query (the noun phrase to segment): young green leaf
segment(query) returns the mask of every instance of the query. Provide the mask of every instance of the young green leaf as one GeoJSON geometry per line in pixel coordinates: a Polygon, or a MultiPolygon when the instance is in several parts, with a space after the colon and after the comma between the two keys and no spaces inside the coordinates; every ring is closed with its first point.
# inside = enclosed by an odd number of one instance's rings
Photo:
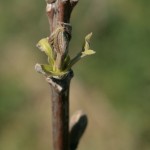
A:
{"type": "Polygon", "coordinates": [[[41,64],[41,67],[44,72],[49,73],[53,72],[53,68],[49,65],[45,64],[41,64]]]}
{"type": "Polygon", "coordinates": [[[48,76],[52,77],[53,76],[62,76],[66,74],[68,72],[66,71],[57,71],[59,70],[55,71],[54,71],[52,67],[50,65],[44,64],[36,64],[35,66],[35,70],[39,73],[40,73],[48,77],[48,76]]]}
{"type": "Polygon", "coordinates": [[[44,38],[42,39],[37,43],[37,47],[43,52],[46,52],[44,53],[48,56],[48,60],[51,65],[53,65],[54,64],[53,51],[48,41],[48,38],[44,38]]]}
{"type": "Polygon", "coordinates": [[[91,55],[97,53],[95,51],[90,49],[90,40],[92,36],[92,33],[91,33],[89,34],[85,37],[84,47],[83,45],[82,50],[83,51],[81,51],[72,59],[71,60],[68,65],[67,68],[68,70],[82,58],[86,56],[91,55]]]}
{"type": "Polygon", "coordinates": [[[90,33],[87,35],[86,34],[85,41],[89,42],[93,34],[92,32],[90,33]]]}
{"type": "Polygon", "coordinates": [[[92,55],[96,53],[94,50],[87,49],[89,50],[84,50],[86,51],[82,52],[81,58],[82,57],[89,55],[92,55]]]}
{"type": "Polygon", "coordinates": [[[50,44],[49,43],[48,38],[41,39],[38,43],[37,46],[41,51],[46,52],[44,53],[48,56],[49,62],[49,64],[36,64],[35,68],[37,72],[44,74],[42,75],[53,77],[51,76],[56,76],[60,77],[65,75],[71,68],[74,64],[75,64],[81,59],[86,56],[90,55],[95,54],[95,51],[90,49],[90,40],[92,36],[92,33],[88,34],[85,38],[84,44],[81,51],[72,59],[70,61],[70,57],[68,54],[64,60],[63,65],[63,66],[62,70],[57,69],[55,65],[55,61],[53,53],[53,49],[52,49],[50,44]]]}
{"type": "Polygon", "coordinates": [[[90,40],[92,36],[92,32],[85,37],[85,42],[83,51],[86,50],[88,50],[90,47],[90,40]]]}

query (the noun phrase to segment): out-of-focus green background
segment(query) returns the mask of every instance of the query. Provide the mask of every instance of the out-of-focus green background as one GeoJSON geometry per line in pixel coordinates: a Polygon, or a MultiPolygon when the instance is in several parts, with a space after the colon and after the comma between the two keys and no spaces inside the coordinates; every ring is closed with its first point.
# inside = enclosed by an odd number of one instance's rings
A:
{"type": "MultiPolygon", "coordinates": [[[[75,76],[72,81],[70,98],[71,108],[71,114],[78,109],[82,109],[89,115],[89,124],[85,134],[82,139],[78,149],[83,150],[150,150],[150,1],[146,0],[81,0],[73,12],[71,22],[73,26],[73,37],[70,46],[70,52],[72,56],[80,50],[85,36],[89,32],[93,31],[92,48],[96,51],[96,55],[86,58],[80,62],[74,68],[75,76]]],[[[49,27],[45,11],[45,0],[1,0],[0,3],[0,150],[50,150],[52,145],[51,132],[51,115],[50,88],[42,76],[34,71],[34,65],[38,62],[40,63],[45,62],[46,58],[35,46],[38,40],[49,35],[49,27]]]]}

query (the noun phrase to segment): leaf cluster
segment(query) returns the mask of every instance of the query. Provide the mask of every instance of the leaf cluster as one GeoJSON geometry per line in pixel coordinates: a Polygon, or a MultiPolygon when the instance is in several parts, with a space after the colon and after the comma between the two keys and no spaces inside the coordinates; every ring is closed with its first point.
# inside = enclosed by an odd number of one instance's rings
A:
{"type": "Polygon", "coordinates": [[[48,56],[48,64],[36,64],[35,67],[36,71],[43,74],[44,75],[48,77],[58,76],[60,78],[66,74],[72,67],[74,65],[80,60],[84,57],[90,55],[95,54],[95,51],[91,49],[90,48],[90,40],[92,36],[92,32],[85,37],[84,44],[83,43],[82,49],[75,57],[71,59],[69,55],[68,54],[64,60],[63,64],[64,68],[63,70],[58,69],[56,66],[56,59],[53,48],[50,43],[48,37],[46,38],[41,39],[37,44],[37,47],[48,56]]]}

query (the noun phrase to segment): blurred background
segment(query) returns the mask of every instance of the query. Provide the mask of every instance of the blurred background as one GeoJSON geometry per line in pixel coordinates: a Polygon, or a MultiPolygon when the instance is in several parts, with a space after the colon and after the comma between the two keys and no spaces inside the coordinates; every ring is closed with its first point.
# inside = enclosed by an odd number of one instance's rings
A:
{"type": "MultiPolygon", "coordinates": [[[[71,85],[70,104],[71,114],[81,108],[89,117],[89,124],[79,146],[79,150],[150,150],[150,17],[150,1],[146,0],[81,0],[73,12],[71,22],[73,26],[73,36],[70,45],[70,55],[74,56],[81,48],[85,35],[93,31],[93,37],[91,46],[96,52],[96,54],[79,62],[74,68],[75,76],[72,81],[71,85]]],[[[40,39],[49,35],[49,27],[45,10],[45,0],[10,0],[1,0],[0,3],[0,150],[52,150],[51,127],[51,111],[50,88],[43,76],[35,72],[34,66],[37,62],[41,63],[46,61],[45,55],[38,50],[35,45],[40,39]]]]}

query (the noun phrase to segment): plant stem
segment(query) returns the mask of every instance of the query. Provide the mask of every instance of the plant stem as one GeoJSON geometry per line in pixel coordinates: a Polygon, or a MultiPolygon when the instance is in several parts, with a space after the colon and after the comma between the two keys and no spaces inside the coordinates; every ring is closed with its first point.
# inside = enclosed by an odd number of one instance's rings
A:
{"type": "MultiPolygon", "coordinates": [[[[75,150],[77,147],[79,141],[87,125],[87,118],[86,116],[81,114],[78,120],[74,122],[70,131],[70,136],[69,133],[69,97],[70,83],[71,79],[73,76],[73,72],[71,69],[66,76],[62,78],[57,78],[53,77],[47,78],[47,80],[51,86],[52,92],[52,119],[53,141],[53,149],[56,150],[75,150]],[[70,143],[69,140],[69,135],[71,138],[70,143]]],[[[49,41],[51,41],[51,38],[60,24],[64,28],[63,35],[54,37],[55,42],[54,43],[53,47],[54,51],[56,54],[56,68],[61,70],[62,67],[65,60],[64,60],[66,56],[66,53],[68,53],[68,48],[71,37],[71,30],[72,28],[70,24],[70,19],[71,13],[74,7],[78,2],[78,0],[47,0],[47,5],[46,10],[50,26],[50,29],[51,33],[49,37],[49,41]],[[63,53],[58,53],[61,51],[63,53]],[[58,48],[61,47],[61,49],[58,48]]]]}
{"type": "Polygon", "coordinates": [[[53,149],[56,150],[69,150],[69,90],[71,78],[73,77],[73,73],[71,70],[66,77],[62,79],[51,78],[51,80],[49,77],[48,82],[50,83],[52,91],[52,119],[53,137],[53,149]]]}
{"type": "MultiPolygon", "coordinates": [[[[46,0],[47,3],[46,10],[50,26],[50,31],[51,31],[50,35],[48,39],[46,38],[39,41],[38,45],[39,49],[45,52],[48,57],[49,61],[49,65],[44,65],[36,64],[35,68],[37,72],[41,73],[45,76],[48,83],[50,84],[52,97],[51,96],[52,106],[52,128],[53,150],[76,150],[79,142],[87,126],[88,120],[87,115],[79,111],[71,118],[70,127],[69,126],[69,100],[70,82],[73,76],[73,72],[71,69],[72,65],[85,55],[89,55],[94,53],[94,51],[90,50],[81,51],[77,56],[73,58],[70,63],[70,58],[68,53],[69,43],[71,39],[71,33],[72,27],[70,24],[70,19],[71,13],[74,7],[78,2],[78,0],[46,0]],[[70,67],[67,70],[66,67],[70,67]]],[[[89,44],[88,41],[92,35],[90,33],[85,39],[85,43],[89,44]]]]}

